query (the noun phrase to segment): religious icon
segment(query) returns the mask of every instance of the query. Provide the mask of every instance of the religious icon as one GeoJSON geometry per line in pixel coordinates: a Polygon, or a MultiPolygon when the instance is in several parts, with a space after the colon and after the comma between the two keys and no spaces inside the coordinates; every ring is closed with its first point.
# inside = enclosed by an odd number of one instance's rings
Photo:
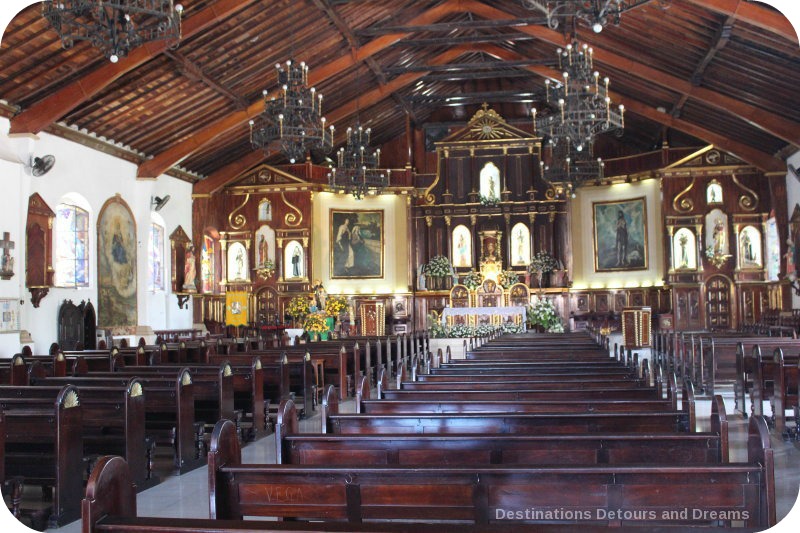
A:
{"type": "Polygon", "coordinates": [[[754,226],[746,226],[741,231],[739,237],[739,246],[740,268],[760,268],[762,265],[761,246],[761,234],[754,226]]]}
{"type": "Polygon", "coordinates": [[[455,245],[453,263],[453,267],[468,267],[472,266],[471,242],[471,236],[470,231],[465,225],[458,225],[453,231],[453,241],[455,245]]]}
{"type": "Polygon", "coordinates": [[[182,288],[183,292],[196,292],[196,286],[195,282],[196,272],[196,261],[194,253],[194,247],[190,242],[186,248],[185,252],[184,273],[184,282],[182,288]]]}
{"type": "Polygon", "coordinates": [[[272,221],[271,205],[271,201],[265,199],[260,202],[258,206],[258,221],[272,221]]]}

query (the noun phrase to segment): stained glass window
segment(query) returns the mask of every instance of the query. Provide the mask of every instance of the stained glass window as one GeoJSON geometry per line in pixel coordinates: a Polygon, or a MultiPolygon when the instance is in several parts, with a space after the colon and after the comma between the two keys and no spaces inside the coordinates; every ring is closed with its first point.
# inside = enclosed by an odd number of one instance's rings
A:
{"type": "Polygon", "coordinates": [[[89,216],[88,212],[76,206],[67,204],[60,204],[57,208],[55,231],[55,286],[70,287],[89,286],[89,252],[89,216]]]}
{"type": "Polygon", "coordinates": [[[150,291],[164,290],[164,228],[157,224],[151,223],[148,256],[148,287],[150,291]]]}

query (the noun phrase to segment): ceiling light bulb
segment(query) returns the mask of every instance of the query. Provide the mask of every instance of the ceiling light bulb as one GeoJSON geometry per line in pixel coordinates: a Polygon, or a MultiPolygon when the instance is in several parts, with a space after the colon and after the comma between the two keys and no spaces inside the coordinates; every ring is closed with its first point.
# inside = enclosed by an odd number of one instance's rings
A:
{"type": "Polygon", "coordinates": [[[603,25],[598,21],[593,24],[592,28],[595,33],[599,33],[602,32],[603,28],[603,25]]]}

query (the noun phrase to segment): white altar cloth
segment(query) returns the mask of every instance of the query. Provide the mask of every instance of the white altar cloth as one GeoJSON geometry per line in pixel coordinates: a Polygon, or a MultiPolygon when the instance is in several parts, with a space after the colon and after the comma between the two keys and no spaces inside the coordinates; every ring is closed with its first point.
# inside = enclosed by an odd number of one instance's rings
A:
{"type": "Polygon", "coordinates": [[[507,322],[512,322],[525,325],[527,308],[523,306],[504,306],[502,307],[461,307],[457,308],[447,307],[443,309],[441,319],[443,324],[447,324],[454,321],[447,319],[451,317],[464,317],[467,325],[474,326],[485,324],[500,325],[507,322]]]}

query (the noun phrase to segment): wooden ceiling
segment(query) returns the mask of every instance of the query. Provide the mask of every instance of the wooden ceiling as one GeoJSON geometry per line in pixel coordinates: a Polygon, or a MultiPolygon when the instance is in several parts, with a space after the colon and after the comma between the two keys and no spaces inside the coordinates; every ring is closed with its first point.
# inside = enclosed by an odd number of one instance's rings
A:
{"type": "Polygon", "coordinates": [[[265,161],[282,162],[280,154],[266,154],[250,146],[248,120],[263,111],[262,89],[276,90],[275,64],[290,57],[309,63],[311,83],[324,95],[325,116],[337,126],[337,143],[356,120],[373,128],[374,145],[406,137],[408,125],[422,130],[426,124],[464,122],[486,101],[512,123],[529,129],[530,107],[542,107],[544,77],[559,78],[554,51],[568,42],[573,31],[594,49],[597,69],[611,78],[612,97],[628,109],[624,136],[599,144],[600,156],[611,157],[653,150],[666,140],[672,145],[714,144],[767,171],[786,170],[782,159],[800,147],[800,48],[791,25],[781,14],[766,5],[738,0],[669,0],[666,10],[655,0],[623,15],[621,26],[608,25],[599,35],[581,24],[549,30],[538,13],[527,10],[520,0],[184,0],[183,39],[175,50],[157,42],[135,50],[117,64],[110,63],[85,42],[65,51],[35,4],[22,11],[4,32],[0,54],[0,92],[13,134],[84,131],[127,148],[139,166],[138,177],[154,177],[166,171],[196,182],[195,192],[211,192],[243,170],[265,161]]]}

